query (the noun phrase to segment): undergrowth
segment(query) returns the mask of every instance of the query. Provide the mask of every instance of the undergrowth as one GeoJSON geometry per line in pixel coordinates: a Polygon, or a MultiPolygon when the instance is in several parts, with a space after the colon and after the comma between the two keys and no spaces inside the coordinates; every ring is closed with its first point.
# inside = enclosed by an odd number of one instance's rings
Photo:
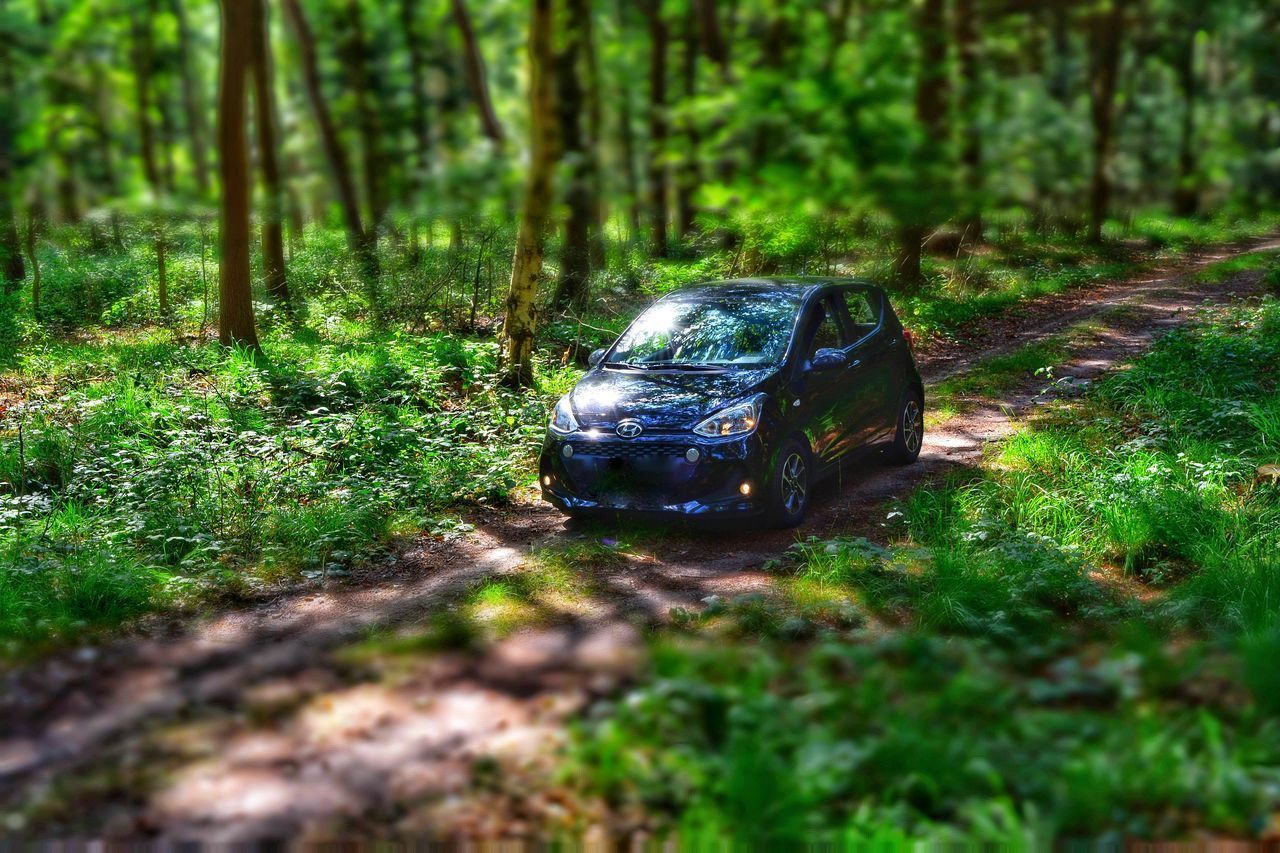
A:
{"type": "Polygon", "coordinates": [[[673,612],[673,626],[654,636],[650,669],[630,692],[596,705],[574,739],[564,777],[622,814],[638,809],[660,831],[685,839],[734,837],[758,842],[919,840],[1030,844],[1075,838],[1176,838],[1198,833],[1252,836],[1266,832],[1280,803],[1280,679],[1280,487],[1256,472],[1280,459],[1280,300],[1208,311],[1189,327],[1162,338],[1148,355],[994,447],[983,467],[920,489],[888,513],[893,539],[883,546],[864,539],[802,540],[774,565],[780,593],[707,600],[701,612],[673,612]]]}

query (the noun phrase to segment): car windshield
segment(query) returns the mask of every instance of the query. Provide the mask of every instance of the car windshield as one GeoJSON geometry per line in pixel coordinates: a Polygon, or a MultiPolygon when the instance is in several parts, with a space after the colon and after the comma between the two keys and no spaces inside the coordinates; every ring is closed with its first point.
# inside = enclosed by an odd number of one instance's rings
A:
{"type": "Polygon", "coordinates": [[[775,365],[784,357],[800,302],[798,295],[781,292],[763,292],[747,298],[712,297],[708,298],[664,300],[653,305],[640,316],[620,339],[608,359],[606,364],[645,368],[674,367],[758,367],[775,365]]]}

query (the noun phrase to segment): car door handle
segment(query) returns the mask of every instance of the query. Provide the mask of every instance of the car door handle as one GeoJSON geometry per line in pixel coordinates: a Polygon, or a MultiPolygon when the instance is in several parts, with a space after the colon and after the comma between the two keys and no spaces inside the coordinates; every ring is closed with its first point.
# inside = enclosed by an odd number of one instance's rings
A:
{"type": "Polygon", "coordinates": [[[854,369],[860,366],[862,363],[861,359],[855,359],[848,363],[848,369],[854,369]]]}

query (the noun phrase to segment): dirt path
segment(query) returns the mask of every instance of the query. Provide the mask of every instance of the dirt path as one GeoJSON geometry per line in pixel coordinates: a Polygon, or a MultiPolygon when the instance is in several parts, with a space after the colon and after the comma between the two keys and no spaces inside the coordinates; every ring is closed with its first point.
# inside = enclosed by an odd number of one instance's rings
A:
{"type": "MultiPolygon", "coordinates": [[[[525,816],[536,826],[557,819],[564,807],[542,794],[525,796],[511,782],[535,771],[564,733],[564,723],[596,697],[612,692],[631,674],[643,651],[643,631],[678,606],[697,608],[704,597],[768,590],[772,580],[760,567],[801,535],[878,535],[888,502],[922,481],[979,462],[984,444],[1010,432],[1017,420],[1073,382],[1044,393],[1046,381],[1029,379],[999,401],[979,400],[928,434],[920,463],[906,468],[871,465],[819,491],[809,521],[798,531],[667,532],[639,542],[634,533],[566,526],[558,514],[540,505],[522,505],[476,518],[476,531],[461,538],[418,541],[393,564],[375,568],[358,583],[306,590],[245,611],[221,614],[179,632],[161,631],[69,653],[0,677],[0,831],[227,840],[356,832],[381,835],[441,830],[485,833],[498,813],[507,832],[525,816]],[[629,544],[618,560],[586,569],[589,593],[570,600],[548,595],[528,625],[479,651],[448,651],[374,664],[350,653],[350,647],[374,631],[422,624],[482,578],[519,575],[531,549],[616,536],[629,544]],[[502,768],[478,786],[476,766],[502,768]]],[[[1155,336],[1186,321],[1198,304],[1256,293],[1260,275],[1244,273],[1212,286],[1195,281],[1194,271],[1235,252],[1205,257],[1172,273],[1037,300],[990,327],[998,343],[966,354],[951,346],[921,359],[929,385],[971,369],[976,362],[1089,322],[1056,375],[1087,380],[1132,357],[1155,336]]],[[[1280,249],[1275,240],[1248,246],[1252,250],[1280,249]]]]}

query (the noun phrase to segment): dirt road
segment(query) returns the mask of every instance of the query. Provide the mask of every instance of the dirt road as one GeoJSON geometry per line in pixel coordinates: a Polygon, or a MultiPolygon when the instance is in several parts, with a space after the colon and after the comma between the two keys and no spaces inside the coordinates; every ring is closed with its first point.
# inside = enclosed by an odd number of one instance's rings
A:
{"type": "MultiPolygon", "coordinates": [[[[609,565],[590,569],[590,594],[568,606],[549,601],[538,619],[483,650],[415,656],[392,670],[363,664],[348,648],[374,630],[420,624],[482,578],[521,574],[531,548],[621,536],[599,528],[575,529],[542,505],[525,504],[475,517],[476,531],[460,538],[422,541],[349,583],[306,589],[243,611],[220,614],[177,631],[166,625],[102,647],[80,649],[0,677],[0,832],[235,840],[358,832],[379,835],[445,830],[485,833],[499,814],[506,832],[526,816],[534,825],[556,819],[563,807],[539,794],[524,796],[509,782],[539,772],[573,714],[625,682],[643,656],[643,632],[677,606],[697,608],[704,597],[769,589],[772,578],[759,567],[800,536],[850,534],[878,537],[889,502],[931,477],[979,462],[985,443],[1008,433],[1019,419],[1072,382],[1045,393],[1046,380],[1029,377],[1000,400],[974,400],[959,414],[929,432],[919,464],[902,469],[874,464],[820,490],[807,523],[797,531],[666,532],[641,543],[629,532],[625,554],[609,565]],[[479,760],[508,782],[475,785],[479,760]]],[[[1070,363],[1055,365],[1056,376],[1089,379],[1130,358],[1163,332],[1186,321],[1203,301],[1224,301],[1256,292],[1260,275],[1244,272],[1215,285],[1197,281],[1195,271],[1235,253],[1223,252],[1139,281],[1111,283],[1031,302],[985,327],[979,344],[942,346],[921,360],[929,386],[969,370],[980,361],[1090,321],[1072,341],[1070,363]]],[[[1274,251],[1280,240],[1247,247],[1274,251]]]]}

